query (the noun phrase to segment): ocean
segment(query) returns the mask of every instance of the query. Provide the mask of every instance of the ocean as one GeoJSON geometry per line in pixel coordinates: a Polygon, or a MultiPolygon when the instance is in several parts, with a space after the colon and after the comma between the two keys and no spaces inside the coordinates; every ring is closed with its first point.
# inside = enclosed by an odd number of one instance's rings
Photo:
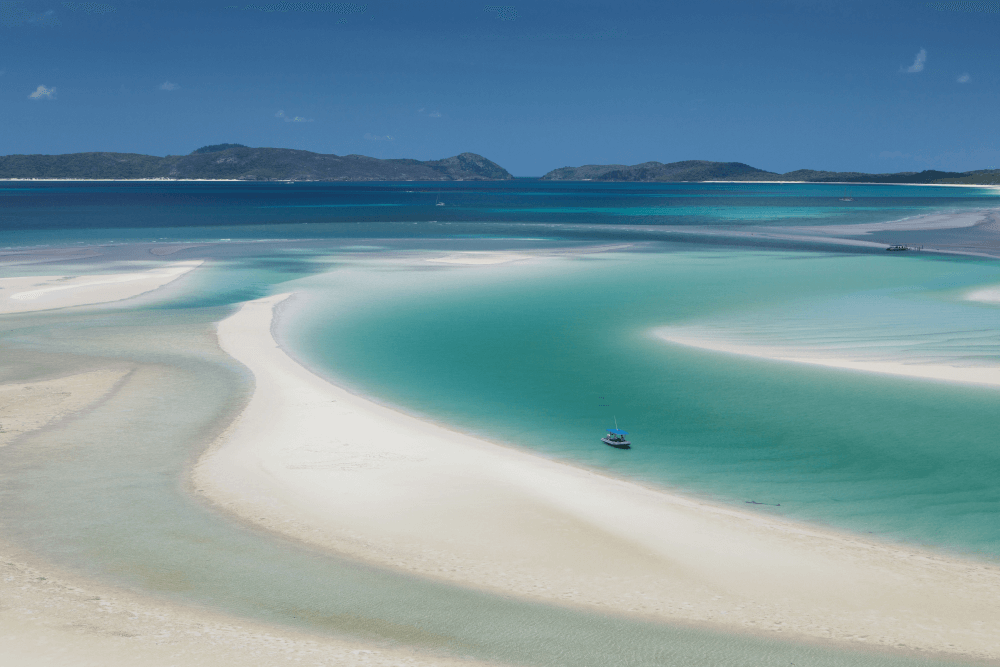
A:
{"type": "MultiPolygon", "coordinates": [[[[889,221],[942,210],[968,210],[996,205],[996,188],[889,185],[713,183],[617,184],[545,182],[532,178],[506,182],[402,183],[300,183],[0,182],[0,247],[85,241],[217,240],[221,238],[297,238],[478,236],[555,226],[551,233],[561,238],[594,235],[598,226],[670,225],[675,226],[708,226],[850,224],[889,221]],[[839,201],[846,194],[855,201],[839,201]]],[[[616,236],[613,230],[600,233],[616,236]]]]}
{"type": "MultiPolygon", "coordinates": [[[[0,183],[0,247],[11,261],[30,262],[34,251],[57,245],[100,245],[101,255],[74,260],[83,271],[150,258],[150,243],[189,242],[196,246],[169,257],[214,259],[167,301],[128,310],[15,316],[1,334],[7,375],[79,367],[113,356],[142,367],[130,398],[108,402],[87,418],[0,451],[0,526],[5,539],[52,562],[135,590],[281,624],[517,664],[854,665],[932,664],[928,660],[869,654],[649,624],[506,599],[351,563],[235,524],[189,496],[183,482],[188,467],[243,400],[250,385],[242,370],[212,347],[206,333],[240,301],[289,290],[309,291],[317,307],[287,322],[279,333],[300,360],[355,390],[417,415],[546,456],[734,506],[995,562],[1000,558],[1000,458],[993,421],[1000,403],[998,389],[868,374],[723,354],[666,343],[653,334],[660,327],[680,327],[736,342],[917,363],[999,365],[997,309],[963,299],[968,291],[1000,283],[994,261],[759,243],[739,246],[708,237],[659,235],[657,226],[825,225],[878,222],[927,213],[993,208],[999,200],[990,189],[911,186],[849,186],[852,202],[840,202],[844,186],[755,184],[592,184],[521,180],[509,183],[408,184],[0,183]],[[428,263],[428,253],[501,249],[553,251],[624,242],[636,245],[604,253],[560,255],[523,264],[468,268],[428,263]],[[635,443],[630,451],[608,449],[598,439],[616,418],[635,443]],[[123,415],[131,416],[112,434],[102,425],[123,415]]],[[[50,274],[47,264],[21,264],[18,273],[50,274]]]]}

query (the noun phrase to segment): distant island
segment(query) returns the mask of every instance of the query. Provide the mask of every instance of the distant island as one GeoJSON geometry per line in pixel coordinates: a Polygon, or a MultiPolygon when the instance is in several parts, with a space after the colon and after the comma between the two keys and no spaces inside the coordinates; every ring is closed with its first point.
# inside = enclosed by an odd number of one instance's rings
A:
{"type": "Polygon", "coordinates": [[[803,169],[785,173],[770,172],[737,162],[716,162],[695,160],[669,163],[651,162],[628,166],[616,164],[608,165],[587,165],[579,167],[565,167],[553,170],[541,177],[545,180],[624,182],[693,182],[716,181],[785,181],[891,183],[918,184],[1000,184],[1000,170],[981,170],[966,172],[950,172],[931,170],[882,174],[873,174],[858,172],[834,172],[803,169]]]}
{"type": "Polygon", "coordinates": [[[78,153],[58,155],[16,155],[0,156],[0,179],[122,179],[281,181],[433,181],[510,180],[514,177],[494,162],[474,153],[464,153],[440,160],[422,161],[411,159],[381,159],[359,155],[342,156],[279,148],[252,148],[238,144],[218,144],[199,148],[188,155],[160,157],[140,154],[105,152],[78,153]]]}
{"type": "MultiPolygon", "coordinates": [[[[163,180],[316,181],[502,181],[515,179],[506,169],[480,155],[467,152],[441,160],[383,159],[354,154],[342,156],[286,148],[253,148],[232,142],[201,147],[187,155],[162,157],[131,153],[93,152],[56,155],[0,155],[0,179],[163,180]]],[[[542,176],[541,180],[564,181],[637,182],[775,181],[928,184],[1000,184],[1000,169],[957,172],[931,170],[880,174],[822,171],[803,169],[785,173],[770,172],[743,163],[689,160],[670,163],[650,162],[634,165],[588,165],[555,169],[542,176]]]]}

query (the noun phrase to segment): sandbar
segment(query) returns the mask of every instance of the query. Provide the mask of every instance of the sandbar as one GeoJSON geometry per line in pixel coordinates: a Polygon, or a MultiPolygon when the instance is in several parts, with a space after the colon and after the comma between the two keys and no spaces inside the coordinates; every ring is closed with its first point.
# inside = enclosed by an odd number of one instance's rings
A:
{"type": "Polygon", "coordinates": [[[989,286],[975,289],[968,292],[963,296],[964,300],[990,304],[1000,304],[1000,286],[989,286]]]}
{"type": "Polygon", "coordinates": [[[159,288],[179,278],[202,264],[204,260],[193,260],[166,264],[144,271],[100,275],[8,277],[0,279],[0,314],[21,313],[111,302],[131,298],[159,288]]]}
{"type": "MultiPolygon", "coordinates": [[[[200,607],[168,602],[88,579],[77,571],[65,571],[50,562],[42,562],[0,537],[0,665],[7,667],[177,667],[181,665],[196,667],[266,667],[293,664],[357,667],[475,667],[479,662],[358,640],[342,639],[234,617],[200,607]]],[[[128,389],[126,384],[134,366],[116,359],[103,367],[0,385],[0,448],[62,421],[82,416],[105,399],[128,389]]],[[[34,443],[28,439],[20,444],[30,448],[34,443]]],[[[49,451],[46,456],[59,456],[59,452],[49,451]]]]}
{"type": "Polygon", "coordinates": [[[78,574],[55,572],[50,565],[40,569],[12,557],[0,543],[0,663],[6,667],[233,667],[273,667],[277,665],[333,665],[348,667],[477,667],[481,662],[333,638],[216,614],[204,609],[151,600],[135,594],[89,582],[81,582],[78,574]]]}
{"type": "Polygon", "coordinates": [[[763,228],[780,233],[809,234],[825,236],[848,236],[869,235],[876,232],[907,231],[923,231],[957,229],[989,224],[996,225],[1000,222],[1000,209],[992,208],[941,212],[914,216],[886,222],[831,225],[768,227],[763,228]]]}
{"type": "Polygon", "coordinates": [[[446,256],[429,258],[425,261],[431,262],[449,264],[474,265],[488,265],[505,263],[527,259],[531,256],[529,255],[520,253],[485,251],[467,251],[452,253],[446,256]]]}
{"type": "Polygon", "coordinates": [[[193,472],[195,487],[220,506],[257,525],[365,561],[479,588],[548,602],[665,621],[703,624],[717,629],[993,659],[1000,659],[1000,567],[776,519],[611,477],[460,433],[416,418],[354,394],[314,374],[294,360],[273,338],[274,310],[288,294],[251,301],[217,326],[220,347],[254,373],[255,389],[247,408],[201,459],[193,472]]]}
{"type": "Polygon", "coordinates": [[[0,385],[0,447],[6,446],[22,435],[53,423],[86,407],[110,392],[130,371],[126,367],[96,370],[47,380],[0,385]]]}
{"type": "Polygon", "coordinates": [[[957,383],[990,386],[1000,386],[1000,367],[980,366],[956,366],[939,363],[918,363],[893,360],[871,360],[842,358],[771,346],[747,344],[699,335],[683,328],[663,327],[652,332],[656,337],[666,342],[712,351],[784,362],[809,364],[839,369],[957,383]]]}

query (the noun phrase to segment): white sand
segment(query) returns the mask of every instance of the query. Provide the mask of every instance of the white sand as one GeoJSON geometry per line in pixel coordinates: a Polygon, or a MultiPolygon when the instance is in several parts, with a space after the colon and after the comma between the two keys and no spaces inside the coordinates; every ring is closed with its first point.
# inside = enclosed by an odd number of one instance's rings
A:
{"type": "Polygon", "coordinates": [[[0,279],[0,314],[19,313],[111,302],[134,297],[159,288],[179,278],[202,264],[203,259],[166,264],[146,271],[100,275],[8,277],[0,279]]]}
{"type": "Polygon", "coordinates": [[[551,247],[543,249],[535,249],[518,252],[506,251],[462,251],[450,253],[444,256],[426,257],[424,261],[446,264],[472,266],[478,266],[502,264],[532,259],[544,259],[574,257],[620,251],[635,247],[640,244],[632,243],[626,244],[616,244],[558,247],[551,247]]]}
{"type": "Polygon", "coordinates": [[[96,370],[48,380],[0,385],[0,447],[7,445],[21,435],[53,423],[86,407],[109,393],[128,372],[126,368],[96,370]]]}
{"type": "Polygon", "coordinates": [[[40,248],[9,250],[0,250],[0,270],[11,266],[26,265],[55,262],[65,262],[100,256],[102,253],[97,248],[90,246],[81,246],[66,248],[40,248]]]}
{"type": "Polygon", "coordinates": [[[976,366],[954,366],[937,363],[905,363],[900,361],[880,360],[876,361],[851,359],[816,355],[775,347],[742,344],[728,340],[696,335],[682,328],[663,327],[654,331],[654,335],[667,342],[713,351],[785,362],[802,363],[841,369],[977,385],[1000,386],[1000,367],[976,366]]]}
{"type": "Polygon", "coordinates": [[[500,264],[527,259],[531,256],[526,254],[507,252],[479,251],[469,251],[465,252],[457,252],[441,257],[428,258],[426,261],[438,263],[468,265],[485,265],[500,264]]]}
{"type": "Polygon", "coordinates": [[[205,247],[211,245],[206,243],[194,244],[184,244],[170,243],[168,244],[163,244],[149,249],[149,251],[152,255],[159,256],[163,256],[190,249],[205,247]]]}
{"type": "Polygon", "coordinates": [[[915,216],[887,222],[834,225],[762,227],[776,233],[801,234],[811,234],[823,236],[846,236],[867,235],[877,232],[906,231],[926,231],[964,228],[997,222],[998,209],[980,209],[942,212],[915,216]]]}
{"type": "Polygon", "coordinates": [[[4,667],[231,667],[270,667],[291,665],[353,667],[390,667],[473,666],[480,663],[344,641],[212,614],[204,610],[154,602],[123,592],[53,574],[50,569],[38,570],[15,560],[0,547],[0,665],[4,667]]]}
{"type": "MultiPolygon", "coordinates": [[[[201,609],[159,602],[82,579],[76,573],[62,573],[47,564],[43,569],[25,563],[0,541],[0,667],[202,667],[271,667],[290,664],[356,667],[394,667],[473,666],[481,663],[330,638],[228,617],[201,609]]],[[[119,365],[52,379],[0,385],[0,446],[88,409],[116,388],[131,368],[119,365]]]]}
{"type": "Polygon", "coordinates": [[[991,304],[996,304],[1000,303],[1000,286],[990,286],[971,290],[964,295],[965,300],[991,304]]]}
{"type": "Polygon", "coordinates": [[[252,371],[257,384],[249,406],[195,468],[196,487],[226,508],[265,527],[370,561],[483,588],[558,602],[664,619],[704,622],[719,627],[1000,659],[1000,568],[869,541],[694,500],[608,477],[479,440],[386,408],[328,383],[293,361],[271,338],[272,308],[286,297],[282,295],[250,302],[218,326],[220,346],[252,371]]]}

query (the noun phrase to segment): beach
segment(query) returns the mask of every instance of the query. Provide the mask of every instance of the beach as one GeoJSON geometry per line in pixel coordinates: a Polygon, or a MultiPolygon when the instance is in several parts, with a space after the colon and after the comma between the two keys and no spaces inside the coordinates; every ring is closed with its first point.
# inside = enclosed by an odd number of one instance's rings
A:
{"type": "Polygon", "coordinates": [[[41,276],[11,277],[0,279],[0,314],[22,313],[120,301],[153,291],[177,279],[201,265],[201,260],[172,263],[141,271],[99,275],[69,276],[41,276]]]}
{"type": "Polygon", "coordinates": [[[474,665],[483,663],[440,655],[421,654],[410,650],[342,640],[235,618],[196,607],[168,603],[85,580],[73,573],[59,573],[50,564],[40,569],[17,559],[4,544],[0,544],[0,658],[4,665],[22,667],[92,667],[96,665],[170,667],[185,665],[201,667],[223,667],[234,664],[261,667],[283,664],[306,664],[384,667],[405,665],[415,667],[474,665]]]}
{"type": "MultiPolygon", "coordinates": [[[[809,354],[803,351],[790,351],[782,348],[763,345],[748,345],[704,335],[697,335],[683,329],[666,327],[652,332],[653,336],[665,342],[695,348],[728,354],[752,357],[773,361],[814,365],[844,370],[964,384],[995,387],[1000,385],[1000,367],[980,366],[976,367],[911,361],[853,359],[846,356],[837,357],[822,353],[809,354]]],[[[986,297],[970,298],[968,299],[992,302],[986,297]]]]}
{"type": "MultiPolygon", "coordinates": [[[[788,519],[653,484],[647,485],[517,447],[499,444],[393,408],[306,364],[280,334],[318,295],[274,284],[271,296],[219,306],[218,325],[190,338],[153,335],[129,342],[136,349],[199,355],[222,352],[245,369],[252,391],[217,439],[192,446],[194,466],[176,484],[232,526],[248,527],[262,544],[276,537],[366,568],[509,600],[670,628],[693,629],[839,650],[860,660],[922,656],[1000,662],[1000,569],[992,559],[978,560],[788,519]]],[[[372,665],[479,664],[457,649],[439,655],[418,647],[340,637],[242,616],[241,612],[147,595],[140,586],[117,586],[62,568],[0,536],[0,658],[20,664],[283,664],[289,659],[322,664],[372,665]]],[[[70,328],[76,315],[117,313],[203,290],[207,283],[178,280],[239,246],[199,240],[120,248],[113,263],[100,246],[8,252],[8,265],[52,262],[45,276],[4,277],[0,283],[0,309],[14,321],[70,328]],[[76,271],[80,259],[97,259],[86,276],[76,271]]],[[[128,403],[131,394],[155,397],[174,380],[157,370],[158,361],[136,362],[118,359],[120,344],[95,347],[100,363],[29,375],[19,367],[0,388],[0,450],[29,449],[51,432],[83,433],[81,422],[102,413],[107,434],[125,431],[133,413],[165,411],[151,403],[128,403]]],[[[383,273],[442,276],[437,285],[460,284],[475,274],[517,283],[546,266],[617,267],[625,254],[651,251],[648,238],[574,245],[423,248],[362,259],[341,252],[349,285],[383,273]]],[[[993,368],[846,360],[748,345],[681,326],[644,333],[667,344],[779,361],[986,386],[1000,384],[993,368]]],[[[913,229],[971,232],[990,222],[977,213],[912,220],[913,229]]],[[[829,243],[880,245],[864,236],[882,230],[877,228],[825,237],[829,243]]],[[[177,542],[163,542],[165,550],[201,540],[177,519],[177,542]]],[[[995,303],[996,287],[963,291],[967,300],[995,303]]],[[[734,243],[755,233],[747,230],[714,230],[734,243]]],[[[801,240],[814,236],[804,227],[786,235],[801,240]]]]}
{"type": "MultiPolygon", "coordinates": [[[[23,550],[0,536],[0,660],[4,665],[88,667],[95,665],[168,667],[180,664],[210,667],[237,664],[259,667],[292,662],[365,666],[477,665],[476,661],[363,642],[346,640],[233,617],[200,607],[172,602],[113,586],[64,569],[23,550]]],[[[89,414],[101,403],[130,393],[129,381],[137,372],[136,364],[110,358],[97,368],[66,374],[50,373],[36,379],[0,384],[0,448],[20,443],[48,428],[72,429],[76,420],[89,414]]],[[[201,261],[168,264],[141,272],[76,276],[4,278],[0,284],[4,292],[6,313],[63,308],[103,307],[143,294],[155,300],[155,291],[201,265],[201,261]],[[10,302],[9,295],[54,286],[64,287],[53,297],[10,302]]],[[[121,428],[120,424],[108,423],[108,429],[121,428]]]]}
{"type": "Polygon", "coordinates": [[[991,659],[1000,659],[1000,568],[753,514],[654,489],[496,445],[422,421],[354,395],[322,379],[295,362],[272,338],[273,310],[289,296],[284,294],[247,303],[218,327],[220,346],[254,373],[255,391],[245,411],[196,466],[195,486],[222,507],[260,526],[363,560],[484,589],[609,612],[762,634],[991,659]]]}

